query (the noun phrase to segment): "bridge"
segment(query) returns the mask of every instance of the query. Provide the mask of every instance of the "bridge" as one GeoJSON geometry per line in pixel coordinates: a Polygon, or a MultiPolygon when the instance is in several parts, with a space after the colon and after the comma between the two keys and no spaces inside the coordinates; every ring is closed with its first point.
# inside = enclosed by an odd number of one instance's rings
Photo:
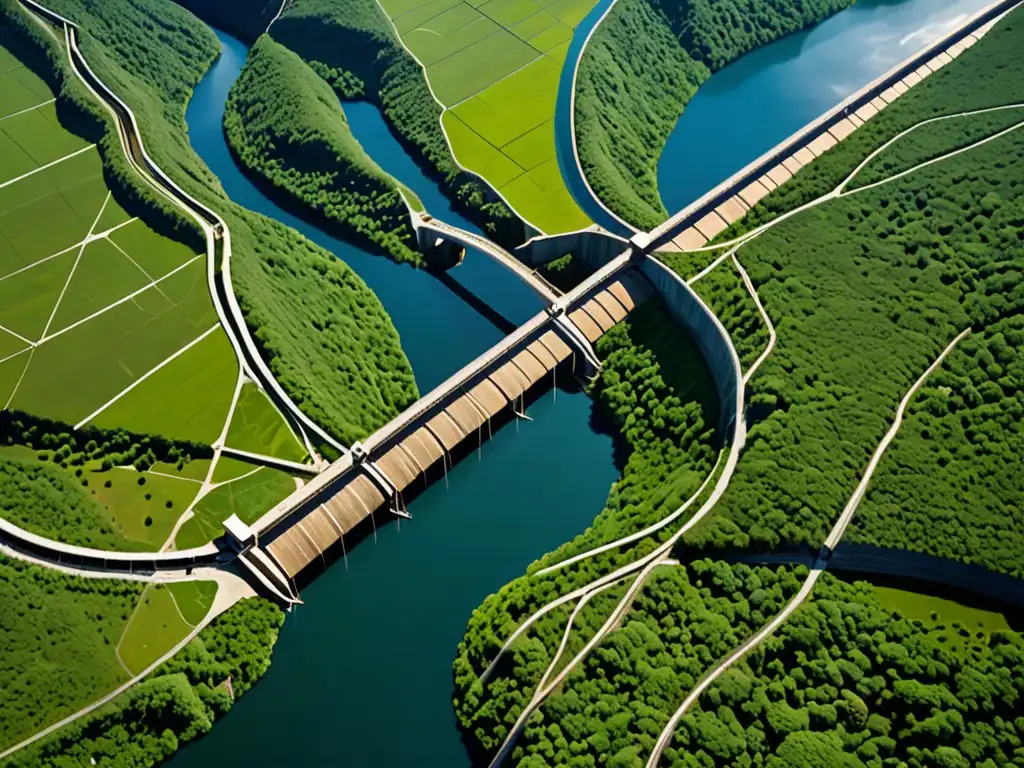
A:
{"type": "Polygon", "coordinates": [[[502,264],[536,293],[545,303],[552,304],[558,299],[559,291],[513,255],[495,243],[482,236],[446,223],[425,213],[411,212],[412,221],[417,234],[417,239],[421,251],[427,252],[444,241],[454,242],[466,248],[472,248],[479,251],[502,264]]]}
{"type": "Polygon", "coordinates": [[[389,515],[407,516],[402,496],[416,481],[446,473],[461,452],[480,446],[494,419],[523,417],[527,393],[549,381],[555,386],[560,372],[579,377],[593,373],[600,365],[591,345],[629,312],[656,292],[652,285],[632,263],[630,251],[613,260],[569,294],[562,297],[387,424],[257,521],[252,529],[259,545],[248,550],[251,560],[258,562],[263,577],[272,582],[280,596],[294,600],[293,580],[314,562],[332,560],[335,547],[344,555],[345,538],[368,519],[376,526],[375,513],[383,509],[389,515]]]}
{"type": "Polygon", "coordinates": [[[762,199],[787,181],[804,166],[848,137],[857,129],[906,92],[971,47],[1011,8],[1021,0],[998,0],[919,52],[909,57],[771,149],[649,233],[651,245],[654,249],[688,251],[704,247],[728,227],[740,219],[762,199]]]}

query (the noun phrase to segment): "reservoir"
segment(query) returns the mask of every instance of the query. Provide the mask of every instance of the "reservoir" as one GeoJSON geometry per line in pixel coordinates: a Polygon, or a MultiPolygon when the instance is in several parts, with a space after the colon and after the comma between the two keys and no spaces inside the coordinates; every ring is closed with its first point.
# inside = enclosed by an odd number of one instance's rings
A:
{"type": "Polygon", "coordinates": [[[810,30],[790,35],[745,56],[713,75],[701,86],[678,121],[662,153],[658,167],[658,184],[662,202],[670,214],[677,212],[827,110],[941,36],[964,19],[990,4],[991,0],[861,0],[810,30]]]}
{"type": "MultiPolygon", "coordinates": [[[[611,438],[596,429],[592,403],[585,393],[561,390],[542,395],[527,411],[533,420],[508,424],[483,445],[480,459],[470,456],[454,467],[445,483],[437,482],[408,506],[414,519],[380,527],[376,543],[371,535],[302,591],[303,602],[287,618],[268,673],[207,736],[181,751],[172,761],[175,768],[220,768],[225,765],[280,766],[332,765],[468,767],[451,704],[451,663],[470,614],[486,596],[521,574],[530,562],[584,530],[602,508],[611,483],[618,478],[611,438]]],[[[245,59],[246,45],[218,32],[225,50],[195,92],[187,113],[190,141],[236,202],[292,226],[351,265],[376,292],[398,328],[422,392],[429,389],[502,337],[503,332],[436,278],[363,251],[330,236],[278,208],[241,174],[228,153],[221,126],[225,98],[245,59]]],[[[416,191],[432,214],[458,226],[469,228],[394,140],[373,105],[344,105],[354,134],[379,164],[416,191]]],[[[470,252],[463,265],[449,273],[467,290],[489,302],[510,321],[519,322],[540,309],[540,302],[506,269],[470,252]]]]}

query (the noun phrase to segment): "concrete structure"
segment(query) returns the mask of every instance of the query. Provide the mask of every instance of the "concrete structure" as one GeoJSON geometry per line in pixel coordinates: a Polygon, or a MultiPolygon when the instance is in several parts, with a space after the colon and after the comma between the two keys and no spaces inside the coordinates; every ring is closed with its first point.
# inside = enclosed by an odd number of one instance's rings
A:
{"type": "Polygon", "coordinates": [[[416,231],[419,248],[425,253],[434,248],[444,241],[453,241],[466,248],[472,248],[481,252],[499,262],[512,271],[514,275],[525,283],[545,302],[552,303],[557,299],[557,291],[546,281],[541,278],[509,252],[486,238],[446,223],[427,214],[417,213],[412,216],[413,225],[416,231]]]}
{"type": "Polygon", "coordinates": [[[596,224],[589,228],[564,234],[534,237],[516,248],[516,255],[526,264],[535,268],[570,253],[592,265],[602,265],[610,261],[629,247],[629,241],[607,232],[596,224]]]}
{"type": "Polygon", "coordinates": [[[999,17],[1018,4],[1021,0],[1000,0],[965,21],[941,39],[907,59],[800,130],[650,232],[652,246],[657,249],[688,251],[703,247],[740,218],[770,192],[782,185],[805,165],[843,140],[909,89],[950,62],[971,46],[992,27],[999,17]]]}
{"type": "Polygon", "coordinates": [[[576,375],[593,371],[593,351],[583,351],[654,292],[638,271],[620,268],[564,308],[552,308],[524,327],[529,329],[495,355],[488,354],[422,400],[408,412],[352,450],[350,456],[309,483],[257,523],[260,545],[286,579],[292,579],[339,544],[344,555],[345,537],[368,518],[375,525],[374,514],[382,508],[392,514],[404,514],[403,494],[417,481],[441,470],[446,474],[456,455],[481,443],[494,418],[522,415],[527,391],[549,379],[555,384],[561,367],[576,375]]]}

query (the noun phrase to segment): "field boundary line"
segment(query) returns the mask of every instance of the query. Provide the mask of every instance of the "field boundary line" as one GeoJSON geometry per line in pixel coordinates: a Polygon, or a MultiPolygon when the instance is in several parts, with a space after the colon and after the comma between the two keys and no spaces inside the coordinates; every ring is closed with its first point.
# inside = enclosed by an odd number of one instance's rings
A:
{"type": "Polygon", "coordinates": [[[3,358],[0,358],[0,364],[8,361],[30,350],[34,349],[34,345],[29,347],[26,347],[3,358]]]}
{"type": "Polygon", "coordinates": [[[111,192],[108,191],[103,203],[92,224],[85,239],[81,243],[77,256],[65,281],[63,288],[54,305],[43,331],[40,341],[46,337],[55,316],[58,311],[64,297],[67,289],[76,273],[78,266],[87,246],[90,242],[90,237],[93,233],[111,197],[111,192]]]}
{"type": "Polygon", "coordinates": [[[90,242],[106,237],[110,234],[138,220],[136,216],[128,221],[111,228],[105,231],[83,239],[57,252],[34,261],[0,277],[0,282],[67,253],[90,242]]]}
{"type": "Polygon", "coordinates": [[[482,175],[461,163],[456,155],[452,142],[444,126],[443,119],[445,113],[450,110],[437,96],[430,81],[426,67],[418,57],[409,49],[397,28],[395,22],[387,12],[379,0],[375,0],[380,11],[388,22],[397,43],[412,59],[420,68],[426,85],[431,96],[437,105],[442,109],[438,119],[438,123],[451,157],[456,167],[478,179],[495,193],[498,197],[522,222],[542,235],[547,234],[521,214],[500,191],[497,187],[482,175]]]}
{"type": "Polygon", "coordinates": [[[145,473],[168,478],[180,481],[195,483],[201,485],[203,481],[192,478],[174,475],[150,469],[145,473]]]}
{"type": "MultiPolygon", "coordinates": [[[[4,410],[9,409],[24,378],[30,365],[34,355],[36,347],[31,347],[29,350],[29,358],[25,365],[22,372],[5,405],[4,406],[4,410]]],[[[24,349],[20,352],[11,357],[13,357],[18,355],[25,351],[24,349]]]]}
{"type": "Polygon", "coordinates": [[[14,331],[6,327],[7,326],[0,325],[0,331],[6,332],[8,334],[15,337],[21,341],[28,344],[32,348],[36,347],[36,343],[31,341],[14,331]]]}
{"type": "MultiPolygon", "coordinates": [[[[185,353],[202,341],[221,326],[217,323],[193,340],[141,376],[131,384],[105,403],[84,419],[74,426],[75,431],[80,429],[144,381],[159,371],[178,357],[185,353]]],[[[173,477],[171,474],[166,476],[173,477]]]]}
{"type": "MultiPolygon", "coordinates": [[[[155,279],[148,272],[131,257],[131,255],[114,241],[111,239],[105,238],[120,252],[152,283],[155,279]]],[[[159,286],[155,286],[158,292],[170,301],[171,300],[163,291],[159,286]]]]}
{"type": "Polygon", "coordinates": [[[132,293],[82,319],[39,340],[37,346],[58,337],[71,330],[120,305],[132,300],[137,296],[176,274],[192,264],[200,258],[205,258],[203,254],[198,254],[187,262],[149,284],[138,289],[132,293]]]}
{"type": "Polygon", "coordinates": [[[2,117],[0,117],[0,121],[6,120],[35,110],[47,105],[55,102],[56,98],[51,98],[51,99],[21,110],[2,117]]]}
{"type": "Polygon", "coordinates": [[[89,145],[58,159],[37,168],[18,177],[0,183],[0,189],[4,188],[48,169],[65,161],[73,158],[95,148],[97,144],[89,144],[89,145]]]}

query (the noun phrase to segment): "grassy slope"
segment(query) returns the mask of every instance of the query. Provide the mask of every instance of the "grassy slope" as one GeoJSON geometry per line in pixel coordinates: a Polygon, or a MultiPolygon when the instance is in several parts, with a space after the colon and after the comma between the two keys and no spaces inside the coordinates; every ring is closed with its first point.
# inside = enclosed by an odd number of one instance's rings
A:
{"type": "MultiPolygon", "coordinates": [[[[292,230],[232,204],[221,195],[218,182],[189,148],[183,114],[190,93],[218,50],[214,36],[188,12],[164,0],[138,0],[134,3],[84,5],[80,0],[57,0],[53,8],[79,20],[85,29],[80,46],[95,71],[131,105],[143,129],[150,155],[177,181],[221,211],[231,226],[233,247],[232,276],[244,316],[273,373],[303,411],[343,441],[359,439],[390,418],[416,397],[414,380],[397,335],[380,303],[351,269],[292,230]]],[[[3,0],[5,11],[13,21],[22,18],[9,0],[3,0]]],[[[56,57],[51,63],[60,77],[65,65],[56,57]]],[[[180,232],[196,234],[177,218],[180,232]]],[[[126,186],[142,185],[126,173],[126,186]]]]}
{"type": "Polygon", "coordinates": [[[337,98],[330,86],[295,53],[265,35],[251,49],[246,64],[232,89],[225,112],[225,129],[230,147],[241,165],[278,190],[313,209],[331,226],[362,243],[384,250],[399,262],[421,263],[408,210],[394,179],[379,168],[352,135],[337,98]]]}
{"type": "Polygon", "coordinates": [[[593,36],[579,66],[576,99],[576,137],[581,165],[594,192],[610,209],[641,229],[649,230],[668,217],[657,192],[657,162],[676,121],[700,84],[717,70],[755,48],[816,23],[850,4],[850,0],[815,0],[806,4],[788,1],[767,4],[759,0],[619,0],[593,36]]]}
{"type": "Polygon", "coordinates": [[[502,202],[494,200],[493,192],[477,178],[461,170],[453,158],[440,125],[441,108],[432,97],[422,70],[397,40],[388,21],[374,0],[296,0],[272,29],[273,37],[315,65],[318,71],[345,97],[364,97],[378,106],[411,156],[432,176],[438,180],[450,198],[493,238],[509,247],[523,240],[523,225],[502,202]]]}

